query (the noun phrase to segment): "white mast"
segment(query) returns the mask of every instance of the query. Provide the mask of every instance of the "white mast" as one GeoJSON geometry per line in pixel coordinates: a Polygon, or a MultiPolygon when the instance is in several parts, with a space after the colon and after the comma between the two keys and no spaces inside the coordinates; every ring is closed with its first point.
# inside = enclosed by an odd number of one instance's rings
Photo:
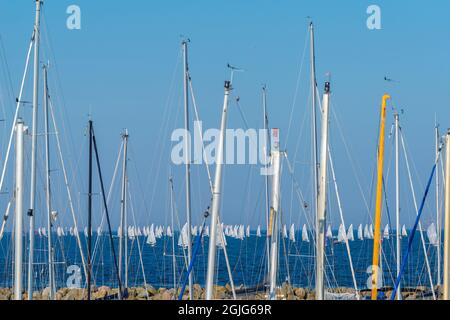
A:
{"type": "MultiPolygon", "coordinates": [[[[263,90],[263,105],[264,121],[263,125],[264,131],[264,156],[268,158],[268,149],[269,143],[268,134],[269,136],[268,129],[267,101],[266,88],[264,85],[263,90]]],[[[267,171],[268,169],[268,163],[265,166],[266,171],[265,174],[265,194],[266,216],[266,230],[269,231],[270,208],[269,201],[269,176],[267,171]]],[[[266,240],[266,246],[267,268],[268,273],[270,269],[270,243],[269,236],[267,233],[266,240]]]]}
{"type": "MultiPolygon", "coordinates": [[[[169,177],[170,191],[170,200],[171,220],[171,228],[172,228],[171,232],[173,232],[174,232],[174,208],[173,181],[172,176],[169,177]]],[[[173,288],[175,289],[177,288],[176,271],[176,266],[175,245],[175,234],[173,233],[172,236],[172,257],[173,277],[173,288]]]]}
{"type": "Polygon", "coordinates": [[[49,296],[50,300],[55,299],[55,292],[54,269],[53,253],[52,236],[52,214],[50,180],[50,162],[49,139],[49,123],[48,100],[49,95],[48,91],[48,87],[47,68],[45,65],[43,69],[44,73],[44,105],[45,137],[45,148],[46,170],[46,195],[47,217],[47,223],[48,235],[47,239],[48,253],[49,286],[50,290],[50,294],[49,296]]]}
{"type": "Polygon", "coordinates": [[[128,252],[127,248],[128,240],[128,232],[126,203],[127,183],[127,160],[128,138],[129,137],[127,128],[122,135],[124,148],[123,149],[122,172],[121,202],[121,210],[120,225],[121,231],[119,237],[119,277],[122,277],[122,271],[123,259],[125,264],[124,270],[125,288],[128,288],[128,252]]]}
{"type": "MultiPolygon", "coordinates": [[[[437,173],[436,174],[436,218],[437,240],[438,242],[437,249],[437,279],[436,284],[438,287],[441,283],[441,246],[441,233],[439,205],[439,189],[440,183],[438,169],[436,169],[437,173]]],[[[439,127],[437,123],[435,125],[436,157],[439,157],[439,127]]],[[[437,158],[437,168],[439,168],[439,158],[437,158]]]]}
{"type": "Polygon", "coordinates": [[[324,270],[325,272],[324,263],[324,255],[326,216],[326,205],[327,201],[326,194],[327,170],[328,140],[328,128],[329,122],[328,118],[329,114],[330,86],[330,82],[325,82],[325,91],[323,97],[322,126],[321,134],[320,167],[320,174],[319,185],[318,202],[317,221],[318,219],[316,239],[317,237],[317,245],[316,260],[317,258],[316,275],[316,300],[324,300],[324,270]]]}
{"type": "Polygon", "coordinates": [[[38,98],[39,74],[39,55],[40,33],[40,12],[41,0],[36,0],[36,8],[34,32],[34,68],[33,91],[33,100],[32,123],[32,143],[31,166],[30,198],[30,205],[28,213],[30,217],[29,244],[28,278],[28,299],[32,301],[33,289],[33,280],[34,244],[35,204],[36,178],[36,166],[37,132],[37,120],[38,98]]]}
{"type": "Polygon", "coordinates": [[[206,284],[206,299],[210,301],[213,297],[213,286],[215,270],[216,246],[216,242],[218,223],[219,219],[218,218],[221,199],[221,191],[222,169],[224,157],[224,147],[225,133],[227,120],[228,104],[230,92],[232,89],[229,81],[225,81],[225,90],[220,135],[218,145],[216,161],[216,170],[213,190],[212,211],[210,229],[209,249],[208,254],[208,262],[206,284]]]}
{"type": "MultiPolygon", "coordinates": [[[[190,265],[192,257],[192,248],[191,225],[191,202],[190,179],[190,154],[191,156],[190,148],[190,144],[186,135],[185,137],[185,171],[186,205],[186,216],[189,233],[187,244],[188,252],[188,265],[190,265]]],[[[182,42],[183,52],[183,57],[184,69],[183,73],[184,89],[184,97],[185,131],[187,136],[189,131],[189,106],[188,85],[189,79],[188,60],[188,56],[187,41],[189,40],[185,40],[182,42]]],[[[192,302],[193,298],[193,274],[192,270],[189,274],[189,298],[192,302]]]]}
{"type": "Polygon", "coordinates": [[[15,262],[14,267],[15,271],[14,276],[14,300],[22,300],[22,275],[23,253],[23,193],[24,183],[23,179],[24,153],[24,133],[26,129],[22,120],[18,118],[16,126],[16,169],[15,204],[15,262]]]}
{"type": "MultiPolygon", "coordinates": [[[[395,184],[396,192],[396,272],[397,270],[396,276],[398,277],[400,272],[401,256],[401,241],[400,218],[400,194],[399,171],[399,115],[397,111],[394,116],[395,120],[395,170],[396,180],[395,184]]],[[[402,299],[401,292],[401,287],[399,283],[396,299],[401,300],[402,299]]]]}
{"type": "Polygon", "coordinates": [[[446,142],[446,158],[445,185],[445,222],[444,245],[444,268],[443,291],[443,300],[449,300],[450,298],[450,260],[450,129],[447,133],[446,142]]]}
{"type": "Polygon", "coordinates": [[[279,227],[278,223],[280,215],[279,216],[280,200],[280,178],[281,156],[279,148],[279,129],[272,129],[271,159],[271,163],[273,172],[272,179],[272,192],[271,199],[272,201],[270,217],[270,221],[268,233],[271,238],[270,255],[270,269],[269,274],[270,286],[269,297],[272,301],[276,299],[276,286],[278,263],[278,249],[279,227]]]}

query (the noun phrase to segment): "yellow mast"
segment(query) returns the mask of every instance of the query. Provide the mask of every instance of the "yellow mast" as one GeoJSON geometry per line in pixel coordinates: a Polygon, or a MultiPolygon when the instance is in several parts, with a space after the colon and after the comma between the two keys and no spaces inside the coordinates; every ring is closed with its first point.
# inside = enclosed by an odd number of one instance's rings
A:
{"type": "Polygon", "coordinates": [[[391,98],[389,95],[385,94],[382,99],[381,114],[380,130],[379,135],[378,158],[377,185],[376,204],[375,219],[374,242],[373,249],[373,260],[372,267],[373,265],[372,286],[372,294],[371,296],[372,300],[377,300],[378,281],[379,257],[380,244],[381,230],[381,220],[382,198],[383,176],[384,147],[385,133],[386,106],[387,100],[391,98]]]}

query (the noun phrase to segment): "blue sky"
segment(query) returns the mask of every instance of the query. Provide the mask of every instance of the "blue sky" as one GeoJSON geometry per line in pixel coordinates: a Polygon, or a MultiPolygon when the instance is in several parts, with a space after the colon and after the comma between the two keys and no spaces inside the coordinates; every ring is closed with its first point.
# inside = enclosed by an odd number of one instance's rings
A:
{"type": "MultiPolygon", "coordinates": [[[[42,61],[50,61],[50,90],[64,115],[64,129],[73,139],[64,146],[70,162],[81,166],[77,172],[80,212],[83,212],[86,174],[80,156],[84,156],[85,128],[89,112],[93,116],[100,145],[105,177],[110,182],[123,128],[128,128],[131,136],[133,170],[130,174],[130,183],[135,185],[137,219],[143,223],[168,221],[168,175],[173,172],[180,216],[184,215],[182,189],[184,178],[182,168],[170,167],[170,131],[182,125],[180,49],[181,34],[190,37],[190,65],[196,97],[205,128],[219,126],[224,82],[229,76],[227,62],[244,68],[244,73],[236,75],[234,95],[239,96],[246,117],[252,127],[261,126],[261,84],[268,85],[270,126],[279,127],[290,157],[296,157],[296,176],[306,197],[310,197],[310,170],[306,163],[310,157],[308,120],[302,125],[302,121],[309,112],[308,49],[305,43],[309,15],[313,18],[316,29],[317,76],[321,92],[326,73],[330,71],[332,82],[332,106],[341,124],[353,159],[348,159],[336,122],[332,119],[330,131],[336,169],[346,220],[356,224],[370,220],[352,171],[351,161],[359,168],[360,182],[368,199],[373,199],[370,190],[375,161],[379,108],[382,94],[389,91],[395,105],[404,110],[401,119],[411,159],[417,168],[416,183],[417,198],[421,197],[434,157],[434,123],[436,114],[443,133],[448,126],[450,94],[448,86],[450,44],[449,39],[450,22],[446,16],[450,6],[446,1],[237,1],[118,1],[46,0],[43,19],[42,61]],[[66,8],[72,4],[80,5],[82,15],[82,30],[66,29],[66,8]],[[382,30],[368,30],[366,8],[371,4],[379,4],[382,14],[382,30]],[[300,81],[288,141],[286,135],[299,76],[300,81]],[[383,80],[385,75],[398,82],[389,83],[383,80]]],[[[9,82],[1,72],[0,87],[10,126],[13,103],[8,97],[17,95],[34,18],[34,1],[0,1],[0,31],[14,94],[9,93],[9,82]]],[[[254,168],[232,166],[226,169],[222,215],[227,223],[264,224],[260,191],[263,181],[254,168]]],[[[202,210],[209,204],[205,168],[193,168],[193,213],[195,222],[199,222],[202,210]]],[[[286,222],[305,223],[297,200],[292,195],[291,179],[285,169],[283,193],[286,222]]],[[[414,215],[405,172],[403,172],[403,222],[410,224],[414,215]]],[[[229,128],[243,127],[243,122],[233,102],[229,118],[229,128]]],[[[338,221],[337,208],[330,199],[330,218],[335,225],[338,221]]],[[[432,222],[434,205],[431,200],[425,219],[432,222]]],[[[392,212],[394,207],[392,187],[388,186],[388,201],[392,212]]],[[[26,94],[28,101],[31,96],[31,79],[27,79],[26,94]]],[[[112,206],[113,221],[117,222],[117,204],[112,206]]],[[[388,128],[394,118],[388,110],[388,128]]],[[[392,183],[393,162],[389,176],[392,183]]]]}

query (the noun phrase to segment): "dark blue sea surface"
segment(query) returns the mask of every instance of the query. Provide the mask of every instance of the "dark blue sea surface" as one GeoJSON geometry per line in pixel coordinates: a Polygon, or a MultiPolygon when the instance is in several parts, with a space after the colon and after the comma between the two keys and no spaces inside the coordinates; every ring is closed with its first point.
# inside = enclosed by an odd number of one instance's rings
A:
{"type": "MultiPolygon", "coordinates": [[[[146,283],[156,287],[166,287],[181,286],[186,268],[185,252],[177,245],[179,233],[175,233],[175,277],[173,259],[172,238],[165,236],[157,240],[156,246],[147,245],[145,236],[137,237],[133,240],[128,239],[128,287],[142,286],[146,283]]],[[[242,240],[227,237],[227,251],[235,286],[252,287],[264,283],[267,272],[267,262],[265,234],[258,238],[253,231],[251,236],[242,240]]],[[[315,279],[315,250],[313,242],[301,242],[301,234],[296,233],[296,243],[284,238],[280,245],[279,273],[278,278],[280,283],[289,279],[295,287],[314,287],[315,279]]],[[[327,287],[353,287],[352,275],[346,247],[344,243],[337,243],[328,239],[326,247],[326,273],[325,282],[327,287]]],[[[116,269],[110,244],[110,238],[106,233],[101,236],[93,235],[92,240],[94,250],[92,260],[93,280],[97,286],[105,285],[114,287],[118,285],[116,269]]],[[[57,288],[66,287],[69,278],[72,274],[67,272],[69,267],[74,265],[82,267],[80,252],[74,236],[57,237],[55,233],[53,237],[55,245],[55,271],[57,288]]],[[[414,239],[406,270],[402,278],[402,287],[431,286],[419,233],[414,239]]],[[[368,270],[371,266],[373,240],[356,240],[349,243],[358,289],[366,289],[370,274],[368,270]]],[[[11,234],[7,233],[0,242],[0,287],[13,287],[13,246],[11,234]]],[[[44,289],[48,283],[48,260],[47,238],[36,236],[34,275],[36,289],[44,289]]],[[[383,285],[393,286],[396,276],[395,247],[395,238],[383,239],[383,256],[382,263],[383,285]]],[[[194,282],[204,286],[207,266],[208,237],[204,237],[194,264],[194,282]]],[[[216,263],[216,284],[223,285],[230,283],[223,250],[218,248],[216,263]]],[[[433,284],[438,283],[437,258],[437,247],[425,243],[431,270],[433,284]]],[[[28,266],[28,238],[24,235],[24,287],[26,287],[26,277],[28,266]]],[[[80,233],[84,254],[87,259],[87,242],[84,234],[80,233]]],[[[406,253],[408,238],[402,238],[402,254],[406,253]]],[[[115,253],[118,258],[118,238],[114,234],[115,253]]],[[[86,279],[82,271],[81,286],[85,286],[86,279]]]]}

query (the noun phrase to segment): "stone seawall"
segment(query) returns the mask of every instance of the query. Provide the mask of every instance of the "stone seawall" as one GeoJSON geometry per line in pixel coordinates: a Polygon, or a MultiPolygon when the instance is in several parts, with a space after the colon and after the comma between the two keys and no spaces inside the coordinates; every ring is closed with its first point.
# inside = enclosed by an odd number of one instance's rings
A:
{"type": "MultiPolygon", "coordinates": [[[[127,300],[173,300],[178,298],[181,289],[176,290],[168,288],[155,288],[148,284],[146,287],[133,287],[128,289],[128,293],[127,300]]],[[[313,289],[293,287],[286,284],[277,289],[277,298],[281,300],[315,300],[315,294],[313,289]]],[[[56,300],[87,300],[87,289],[77,289],[61,288],[56,293],[56,300]]],[[[117,299],[118,289],[105,286],[92,287],[92,300],[113,300],[117,299]]],[[[236,288],[237,298],[243,300],[267,300],[267,293],[262,290],[256,291],[241,286],[236,288]]],[[[224,286],[214,286],[215,291],[214,298],[224,300],[233,298],[230,285],[224,286]]],[[[428,290],[422,287],[402,291],[403,299],[410,300],[414,300],[423,296],[428,290]]],[[[327,289],[327,294],[338,296],[345,296],[349,299],[355,298],[355,290],[351,288],[335,288],[333,289],[327,289]]],[[[205,298],[205,289],[196,283],[193,287],[193,295],[195,300],[201,300],[205,298]]],[[[49,300],[49,287],[41,291],[35,291],[33,294],[33,300],[49,300]]],[[[0,300],[13,300],[13,290],[9,288],[0,288],[0,300]]],[[[392,290],[391,288],[385,288],[380,290],[386,297],[390,297],[392,290]]],[[[360,292],[362,299],[367,299],[370,295],[370,291],[366,290],[360,292]]],[[[187,287],[182,300],[188,300],[189,293],[187,287]]],[[[29,299],[25,291],[22,296],[24,300],[29,299]]]]}

